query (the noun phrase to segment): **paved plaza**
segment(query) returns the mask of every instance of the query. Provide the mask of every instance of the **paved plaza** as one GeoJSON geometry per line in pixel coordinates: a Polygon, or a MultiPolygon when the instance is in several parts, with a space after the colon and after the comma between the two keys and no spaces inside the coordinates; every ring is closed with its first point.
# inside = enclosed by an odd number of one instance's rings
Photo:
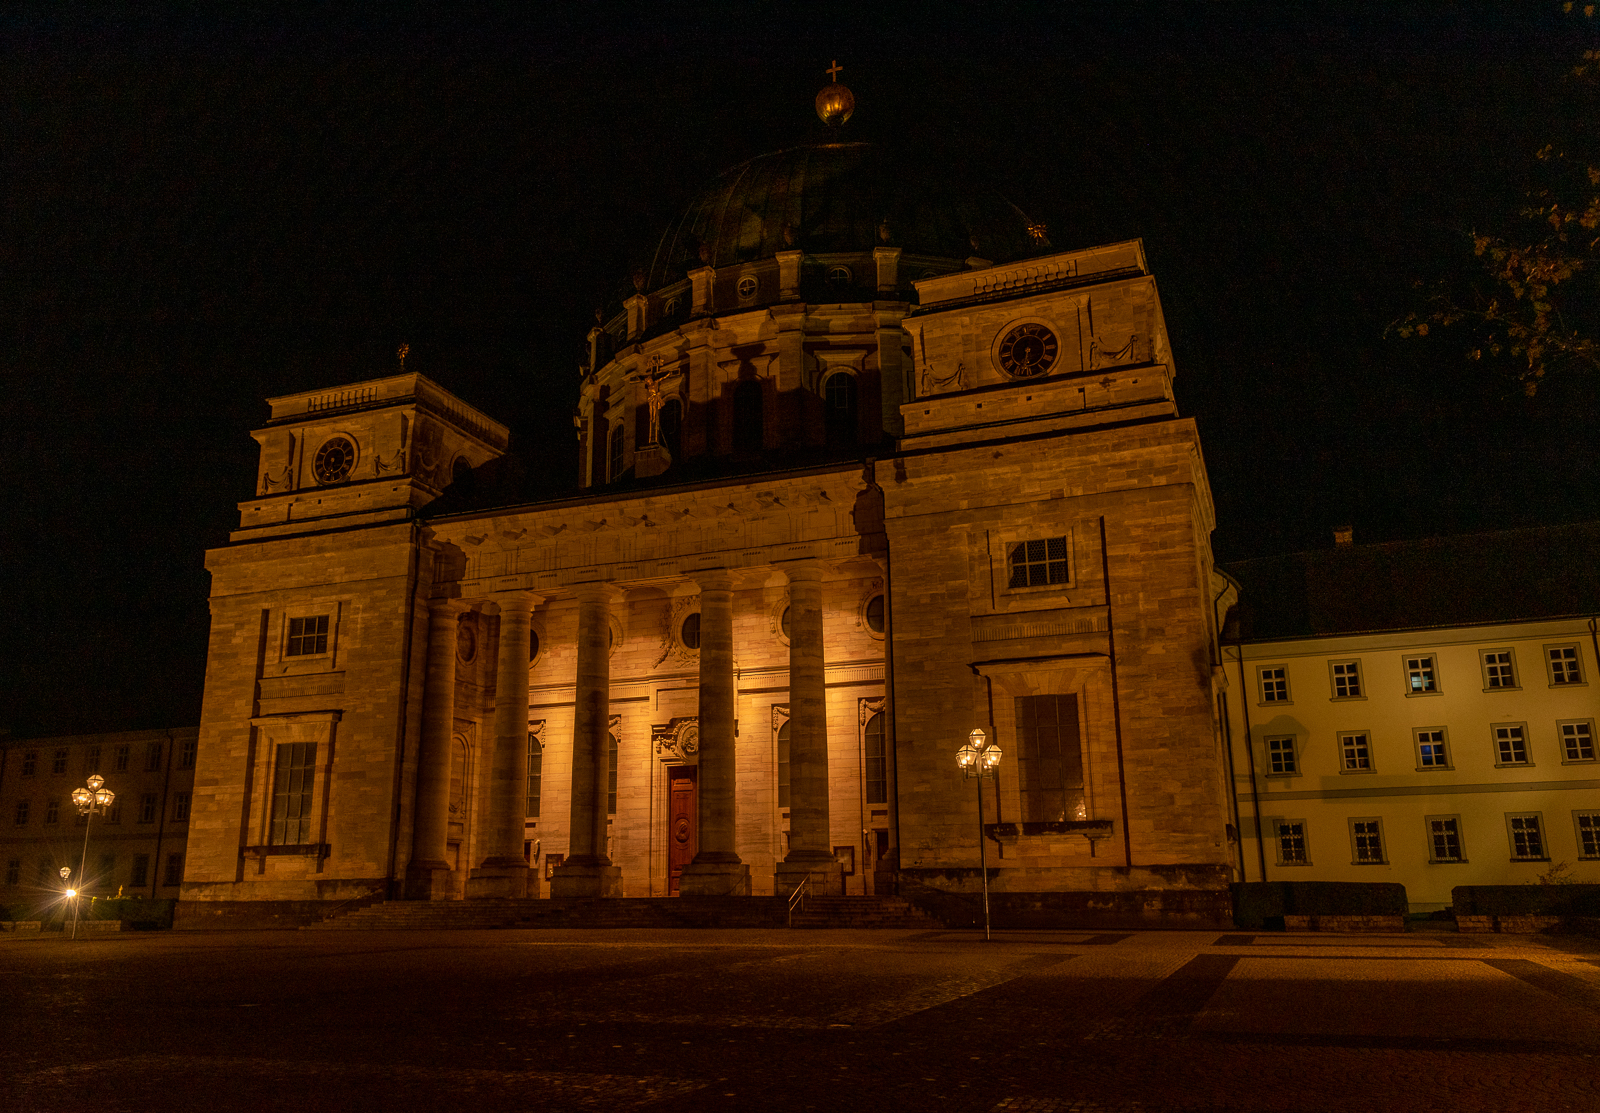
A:
{"type": "Polygon", "coordinates": [[[73,942],[57,938],[0,942],[0,1108],[19,1113],[143,1110],[948,1110],[1020,1113],[1211,1111],[1600,1111],[1600,942],[1586,938],[1425,934],[1353,937],[1205,932],[1008,933],[990,942],[966,932],[614,931],[299,932],[131,934],[73,942]]]}

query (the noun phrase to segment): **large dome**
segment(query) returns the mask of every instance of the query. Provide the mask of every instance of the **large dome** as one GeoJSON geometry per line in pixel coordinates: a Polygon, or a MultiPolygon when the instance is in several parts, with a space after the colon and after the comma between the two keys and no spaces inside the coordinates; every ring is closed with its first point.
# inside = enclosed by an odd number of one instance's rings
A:
{"type": "Polygon", "coordinates": [[[771,257],[779,251],[797,249],[812,255],[840,252],[864,252],[880,246],[898,246],[908,253],[960,260],[976,255],[999,263],[1046,250],[1049,245],[1030,235],[1028,220],[1020,210],[996,194],[958,188],[897,166],[879,146],[864,142],[835,142],[795,147],[759,156],[727,170],[707,184],[663,235],[645,276],[645,293],[681,280],[689,270],[706,265],[724,267],[771,257]]]}

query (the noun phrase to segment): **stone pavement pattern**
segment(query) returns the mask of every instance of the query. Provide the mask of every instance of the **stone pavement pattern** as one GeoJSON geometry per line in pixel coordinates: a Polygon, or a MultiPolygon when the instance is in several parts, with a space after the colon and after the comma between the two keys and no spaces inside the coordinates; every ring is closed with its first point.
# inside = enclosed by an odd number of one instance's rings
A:
{"type": "Polygon", "coordinates": [[[1010,933],[990,943],[964,932],[632,931],[628,930],[159,934],[0,943],[0,1108],[21,1113],[144,1110],[749,1110],[967,1110],[989,1113],[1228,1113],[1381,1110],[1520,1113],[1600,1110],[1600,942],[1571,938],[1428,934],[1349,937],[1198,933],[1010,933]]]}

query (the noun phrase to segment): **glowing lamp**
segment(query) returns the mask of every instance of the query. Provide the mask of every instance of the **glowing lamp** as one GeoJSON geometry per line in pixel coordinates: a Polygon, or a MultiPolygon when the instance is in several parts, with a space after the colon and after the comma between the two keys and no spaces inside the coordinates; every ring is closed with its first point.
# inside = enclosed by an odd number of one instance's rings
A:
{"type": "Polygon", "coordinates": [[[69,888],[65,891],[65,895],[69,898],[75,898],[78,892],[74,889],[69,888]]]}
{"type": "Polygon", "coordinates": [[[81,809],[86,808],[92,804],[94,797],[94,793],[83,787],[77,787],[71,793],[71,798],[74,804],[81,809]]]}
{"type": "Polygon", "coordinates": [[[98,791],[104,784],[104,778],[97,774],[94,774],[87,778],[87,786],[92,791],[98,791]]]}
{"type": "Polygon", "coordinates": [[[94,799],[97,805],[103,808],[109,807],[115,798],[115,794],[111,790],[102,788],[94,793],[94,799]]]}

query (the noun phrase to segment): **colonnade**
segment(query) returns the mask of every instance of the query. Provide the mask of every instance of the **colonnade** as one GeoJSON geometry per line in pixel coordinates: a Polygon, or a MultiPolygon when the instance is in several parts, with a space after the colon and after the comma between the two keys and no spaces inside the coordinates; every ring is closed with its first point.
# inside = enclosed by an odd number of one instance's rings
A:
{"type": "MultiPolygon", "coordinates": [[[[693,574],[700,590],[698,813],[698,852],[679,878],[682,895],[749,895],[749,869],[736,852],[735,696],[732,574],[724,568],[693,574]]],[[[787,893],[809,878],[824,892],[840,891],[840,868],[831,851],[822,604],[822,565],[816,560],[781,564],[790,581],[790,850],[775,872],[778,892],[787,893]]],[[[615,584],[597,582],[578,585],[573,592],[578,605],[568,854],[551,879],[552,897],[621,897],[621,871],[606,855],[611,613],[625,597],[615,584]]],[[[537,895],[537,884],[523,855],[528,751],[528,679],[531,614],[545,600],[525,590],[494,594],[500,616],[493,734],[481,860],[468,872],[467,899],[537,895]]],[[[405,889],[410,899],[445,899],[450,895],[451,866],[447,859],[450,759],[455,707],[457,627],[466,605],[458,599],[434,599],[430,604],[426,684],[416,788],[413,851],[405,889]]]]}

